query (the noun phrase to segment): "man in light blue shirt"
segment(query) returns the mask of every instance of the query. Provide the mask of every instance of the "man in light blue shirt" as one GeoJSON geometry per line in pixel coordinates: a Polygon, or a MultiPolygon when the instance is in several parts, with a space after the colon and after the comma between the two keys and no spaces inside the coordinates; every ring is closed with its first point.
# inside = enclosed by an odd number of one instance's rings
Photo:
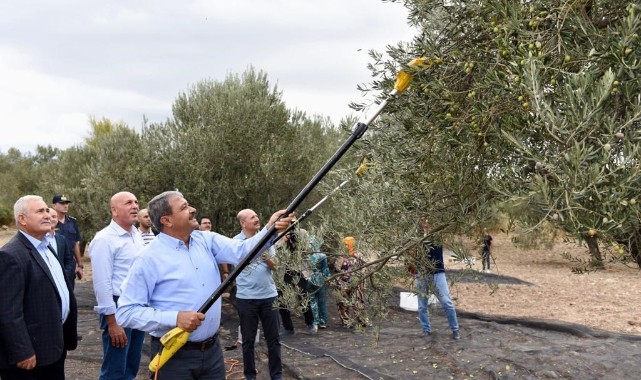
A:
{"type": "Polygon", "coordinates": [[[103,360],[101,368],[100,380],[110,380],[114,379],[132,380],[136,378],[140,363],[144,336],[144,332],[136,329],[124,328],[117,323],[115,316],[121,285],[140,250],[145,246],[138,229],[134,227],[139,211],[137,198],[129,192],[120,192],[111,197],[110,204],[112,219],[109,225],[97,233],[90,244],[89,251],[92,267],[94,291],[96,296],[97,306],[93,308],[99,315],[100,326],[103,331],[102,335],[103,347],[103,360]]]}
{"type": "MultiPolygon", "coordinates": [[[[272,247],[267,251],[257,257],[236,278],[237,291],[236,295],[242,339],[243,359],[245,379],[249,380],[256,379],[255,354],[254,347],[259,319],[262,325],[268,348],[268,357],[270,376],[272,380],[282,379],[281,345],[279,338],[279,316],[278,309],[273,306],[278,295],[276,286],[272,277],[272,272],[275,268],[274,258],[276,250],[272,247]]],[[[242,231],[233,239],[244,240],[257,234],[260,229],[260,219],[253,210],[245,209],[239,212],[237,216],[242,231]]]]}
{"type": "MultiPolygon", "coordinates": [[[[156,239],[146,246],[132,267],[127,278],[123,284],[117,312],[117,320],[124,326],[144,330],[152,335],[151,357],[155,356],[161,348],[159,338],[172,329],[178,327],[190,333],[189,340],[158,372],[159,379],[225,379],[225,369],[222,352],[217,336],[221,315],[221,301],[217,300],[205,314],[196,312],[221,283],[218,263],[227,263],[237,265],[266,234],[268,229],[264,229],[251,239],[242,241],[228,238],[213,232],[197,231],[196,208],[191,207],[182,194],[176,191],[169,191],[158,195],[149,202],[148,209],[152,222],[160,232],[156,239]]],[[[291,221],[291,217],[278,218],[286,211],[281,210],[271,217],[268,227],[274,224],[277,231],[285,230],[291,221]]]]}

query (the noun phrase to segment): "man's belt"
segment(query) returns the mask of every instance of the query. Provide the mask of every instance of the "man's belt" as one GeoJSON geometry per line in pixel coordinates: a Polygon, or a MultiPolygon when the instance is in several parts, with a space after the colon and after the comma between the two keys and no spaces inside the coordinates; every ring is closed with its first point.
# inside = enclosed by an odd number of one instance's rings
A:
{"type": "MultiPolygon", "coordinates": [[[[215,344],[218,338],[218,332],[211,337],[205,340],[201,341],[187,341],[182,347],[182,349],[204,351],[215,344]]],[[[161,338],[153,337],[152,335],[152,340],[157,341],[161,338]]]]}

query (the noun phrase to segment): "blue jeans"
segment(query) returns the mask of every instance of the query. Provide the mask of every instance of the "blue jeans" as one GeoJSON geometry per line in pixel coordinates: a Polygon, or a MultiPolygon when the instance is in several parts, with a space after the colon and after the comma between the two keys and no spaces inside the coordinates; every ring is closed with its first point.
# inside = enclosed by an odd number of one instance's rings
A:
{"type": "Polygon", "coordinates": [[[127,346],[119,348],[113,346],[108,331],[106,318],[101,313],[99,319],[102,331],[103,353],[103,359],[99,380],[132,380],[136,378],[138,372],[141,356],[145,333],[142,331],[129,328],[124,328],[127,338],[127,346]]]}
{"type": "Polygon", "coordinates": [[[418,272],[415,279],[415,286],[418,293],[418,316],[424,332],[431,332],[431,327],[429,317],[428,304],[429,296],[432,292],[438,298],[447,318],[451,331],[459,331],[459,327],[455,308],[450,295],[445,273],[441,272],[433,275],[422,275],[418,272]]]}
{"type": "Polygon", "coordinates": [[[245,378],[250,379],[255,379],[257,374],[255,364],[255,341],[259,319],[261,323],[268,349],[268,358],[270,377],[272,379],[282,379],[282,371],[281,346],[279,338],[279,314],[278,309],[274,307],[275,297],[264,299],[243,299],[237,298],[237,307],[239,315],[242,338],[243,338],[242,346],[244,371],[245,378]]]}

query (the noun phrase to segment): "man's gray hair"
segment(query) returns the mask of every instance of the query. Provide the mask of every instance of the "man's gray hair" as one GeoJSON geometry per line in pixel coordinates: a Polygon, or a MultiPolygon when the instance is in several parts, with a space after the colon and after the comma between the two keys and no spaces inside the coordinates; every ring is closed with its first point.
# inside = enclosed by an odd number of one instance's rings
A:
{"type": "Polygon", "coordinates": [[[170,199],[177,197],[183,197],[183,194],[177,191],[166,191],[156,196],[151,200],[149,202],[147,207],[150,218],[152,223],[156,229],[160,232],[162,232],[164,227],[160,221],[161,217],[172,214],[171,206],[169,203],[170,199]]]}
{"type": "Polygon", "coordinates": [[[33,195],[25,195],[17,200],[14,206],[14,218],[16,226],[18,225],[18,215],[21,214],[26,215],[28,210],[27,204],[32,201],[37,201],[39,200],[44,201],[41,196],[33,195]]]}

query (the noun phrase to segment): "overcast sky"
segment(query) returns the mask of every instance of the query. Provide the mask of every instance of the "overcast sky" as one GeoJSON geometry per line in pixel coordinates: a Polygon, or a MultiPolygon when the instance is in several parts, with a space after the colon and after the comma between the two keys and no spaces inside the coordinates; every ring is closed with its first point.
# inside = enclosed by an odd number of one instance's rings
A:
{"type": "Polygon", "coordinates": [[[144,115],[152,122],[163,121],[171,117],[171,106],[177,94],[203,79],[224,80],[226,75],[243,73],[250,65],[266,72],[271,83],[277,85],[288,108],[331,117],[335,124],[350,113],[349,101],[363,101],[356,85],[370,81],[368,49],[384,51],[385,46],[411,40],[416,31],[406,24],[407,11],[402,5],[374,0],[191,0],[175,1],[155,0],[101,1],[79,0],[22,0],[0,2],[0,152],[6,153],[9,147],[32,152],[36,145],[51,145],[62,148],[78,144],[88,135],[89,117],[106,118],[140,129],[144,115]]]}

